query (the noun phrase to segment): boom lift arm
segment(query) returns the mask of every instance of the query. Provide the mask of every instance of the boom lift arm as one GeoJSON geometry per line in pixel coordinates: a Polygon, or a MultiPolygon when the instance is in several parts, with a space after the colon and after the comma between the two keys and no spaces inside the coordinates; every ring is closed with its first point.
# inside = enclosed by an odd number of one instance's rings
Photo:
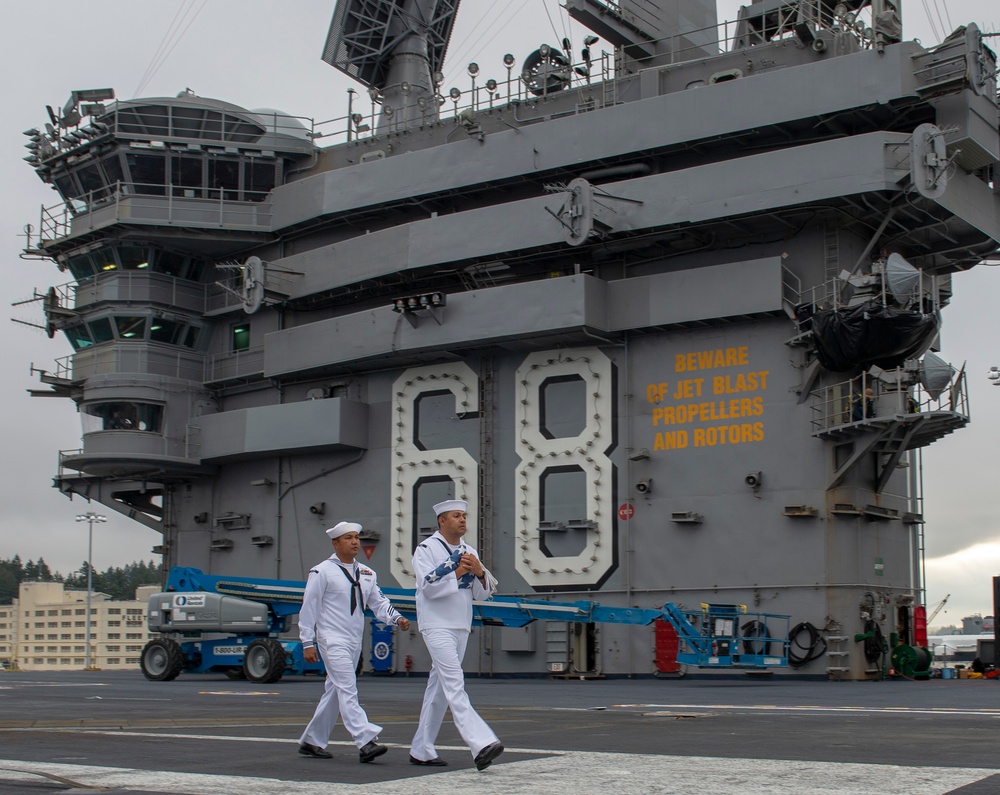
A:
{"type": "MultiPolygon", "coordinates": [[[[649,625],[662,620],[673,625],[684,648],[676,659],[682,664],[701,667],[771,669],[787,666],[789,616],[748,612],[744,605],[702,603],[697,610],[684,609],[670,602],[655,608],[608,607],[592,601],[557,602],[498,595],[491,600],[473,602],[474,624],[490,626],[522,627],[536,620],[591,624],[649,625]]],[[[168,577],[166,592],[154,595],[150,600],[149,623],[150,630],[196,638],[203,632],[236,632],[236,641],[221,639],[224,652],[250,650],[254,643],[270,641],[269,651],[275,652],[276,636],[285,631],[287,618],[300,612],[305,582],[209,575],[196,568],[173,567],[168,577]]],[[[235,660],[217,660],[206,668],[206,642],[202,640],[198,665],[170,663],[171,676],[150,676],[143,651],[143,670],[149,678],[174,678],[181,669],[200,671],[237,666],[235,660]]],[[[402,615],[415,620],[415,592],[411,589],[383,588],[384,593],[402,615]]],[[[296,641],[281,641],[287,664],[284,670],[301,673],[301,649],[296,641]]],[[[247,667],[245,658],[240,660],[245,674],[254,681],[277,681],[256,678],[263,668],[273,677],[276,663],[247,667]]],[[[164,639],[157,639],[149,643],[163,654],[164,639]]]]}

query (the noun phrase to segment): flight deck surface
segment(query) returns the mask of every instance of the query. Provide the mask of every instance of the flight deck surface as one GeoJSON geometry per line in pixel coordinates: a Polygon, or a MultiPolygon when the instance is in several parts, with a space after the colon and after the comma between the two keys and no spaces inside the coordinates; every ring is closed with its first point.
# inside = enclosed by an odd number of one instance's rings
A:
{"type": "Polygon", "coordinates": [[[297,754],[297,739],[323,689],[321,679],[290,676],[271,686],[229,680],[217,674],[183,675],[173,682],[147,682],[139,672],[80,672],[66,673],[7,672],[0,674],[0,794],[99,791],[114,793],[201,793],[415,795],[475,790],[493,795],[565,793],[712,793],[716,795],[839,795],[878,792],[884,795],[992,795],[1000,790],[995,738],[1000,712],[998,683],[981,680],[842,682],[747,676],[581,680],[468,679],[468,690],[474,705],[499,735],[507,750],[488,770],[478,773],[448,716],[437,748],[448,767],[430,768],[408,764],[408,743],[415,729],[425,676],[361,677],[359,693],[371,720],[385,727],[380,738],[391,750],[373,763],[360,765],[354,745],[338,722],[330,745],[333,759],[310,759],[297,754]]]}

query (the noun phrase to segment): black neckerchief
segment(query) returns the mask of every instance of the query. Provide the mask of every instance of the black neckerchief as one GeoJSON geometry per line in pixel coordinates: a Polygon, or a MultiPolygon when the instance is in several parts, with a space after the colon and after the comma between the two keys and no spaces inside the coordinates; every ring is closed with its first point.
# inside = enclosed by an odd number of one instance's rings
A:
{"type": "MultiPolygon", "coordinates": [[[[345,566],[338,563],[338,567],[352,584],[351,593],[351,613],[352,615],[360,604],[363,613],[365,608],[363,594],[360,582],[360,575],[354,576],[349,572],[345,566]]],[[[356,563],[355,562],[353,569],[357,573],[356,563]]]]}
{"type": "Polygon", "coordinates": [[[458,551],[462,549],[463,545],[460,541],[459,550],[452,550],[450,546],[441,538],[436,538],[444,547],[450,557],[454,551],[458,551]]]}

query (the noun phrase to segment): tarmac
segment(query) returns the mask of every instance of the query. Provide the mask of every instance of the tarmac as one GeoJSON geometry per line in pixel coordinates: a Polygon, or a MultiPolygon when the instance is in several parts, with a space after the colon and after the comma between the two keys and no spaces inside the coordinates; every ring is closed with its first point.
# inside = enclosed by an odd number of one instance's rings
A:
{"type": "Polygon", "coordinates": [[[474,705],[500,737],[507,750],[486,771],[478,772],[448,716],[437,746],[448,767],[428,768],[408,764],[408,744],[415,728],[426,678],[421,676],[361,677],[361,701],[390,750],[372,763],[360,764],[355,746],[338,722],[329,748],[333,759],[306,758],[297,753],[297,740],[324,688],[317,677],[287,677],[274,685],[259,685],[214,674],[183,674],[174,682],[149,682],[138,672],[81,671],[77,672],[0,672],[0,795],[81,792],[208,795],[447,795],[474,790],[482,795],[846,795],[997,795],[1000,791],[1000,680],[959,680],[836,682],[779,675],[688,676],[680,679],[467,679],[467,688],[474,705]]]}

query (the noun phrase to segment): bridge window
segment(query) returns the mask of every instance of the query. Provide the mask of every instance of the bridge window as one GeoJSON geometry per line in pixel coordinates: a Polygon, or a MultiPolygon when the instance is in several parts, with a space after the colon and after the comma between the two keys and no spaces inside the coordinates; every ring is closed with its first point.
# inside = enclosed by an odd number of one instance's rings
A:
{"type": "Polygon", "coordinates": [[[166,182],[166,159],[164,155],[158,154],[143,154],[129,153],[126,158],[133,190],[138,194],[155,195],[164,195],[166,182]]]}
{"type": "Polygon", "coordinates": [[[203,159],[199,157],[191,157],[174,155],[171,159],[171,183],[173,187],[173,195],[188,198],[200,198],[202,194],[200,189],[205,185],[203,174],[203,159]]]}
{"type": "Polygon", "coordinates": [[[258,161],[252,160],[244,164],[244,200],[249,201],[263,201],[276,184],[276,161],[258,161]]]}
{"type": "Polygon", "coordinates": [[[67,338],[75,350],[80,350],[94,344],[94,342],[86,325],[77,326],[66,328],[64,332],[67,338]]]}
{"type": "Polygon", "coordinates": [[[149,268],[150,252],[149,247],[131,246],[124,246],[117,249],[118,257],[121,263],[122,268],[128,270],[149,268]]]}
{"type": "Polygon", "coordinates": [[[222,198],[226,200],[239,200],[239,194],[240,166],[238,161],[221,159],[216,156],[208,160],[208,187],[213,190],[209,195],[216,199],[219,195],[218,191],[222,189],[222,198]]]}
{"type": "Polygon", "coordinates": [[[158,342],[170,344],[177,344],[179,338],[183,327],[181,324],[163,317],[154,317],[151,322],[150,329],[150,340],[154,342],[158,342]]]}
{"type": "Polygon", "coordinates": [[[125,181],[125,177],[120,156],[118,152],[116,152],[100,161],[110,186],[125,181]]]}
{"type": "Polygon", "coordinates": [[[95,272],[92,260],[88,255],[69,258],[66,263],[67,266],[74,278],[78,281],[83,281],[88,279],[93,276],[95,272]]]}
{"type": "Polygon", "coordinates": [[[189,326],[184,333],[181,345],[185,347],[193,349],[197,347],[198,340],[200,335],[200,327],[196,326],[189,326]]]}
{"type": "Polygon", "coordinates": [[[119,338],[131,340],[145,338],[146,318],[141,316],[117,316],[115,320],[119,338]]]}
{"type": "Polygon", "coordinates": [[[88,322],[92,337],[95,344],[109,341],[113,339],[114,335],[109,317],[97,318],[88,322]]]}
{"type": "Polygon", "coordinates": [[[198,280],[200,262],[188,256],[173,252],[156,250],[153,260],[153,270],[183,279],[198,280]]]}
{"type": "Polygon", "coordinates": [[[273,156],[242,154],[221,154],[214,152],[173,152],[155,144],[133,144],[138,150],[116,151],[99,160],[89,160],[53,177],[54,184],[71,211],[76,214],[89,211],[93,205],[108,201],[121,188],[121,192],[142,195],[165,196],[169,185],[171,195],[183,198],[222,198],[228,201],[263,201],[280,180],[282,160],[273,156]]]}
{"type": "Polygon", "coordinates": [[[114,256],[114,250],[110,248],[104,248],[94,251],[91,255],[93,258],[94,265],[98,273],[116,270],[118,266],[114,256]]]}
{"type": "Polygon", "coordinates": [[[63,198],[68,201],[79,196],[81,191],[70,175],[67,174],[54,177],[54,183],[58,191],[63,198]]]}
{"type": "Polygon", "coordinates": [[[162,273],[179,278],[197,281],[200,278],[203,262],[188,255],[162,250],[154,246],[146,245],[125,245],[116,247],[107,246],[86,253],[73,256],[65,260],[65,265],[77,281],[82,282],[91,278],[96,274],[106,273],[121,270],[144,270],[162,273]]]}
{"type": "Polygon", "coordinates": [[[196,349],[200,337],[201,326],[190,325],[180,320],[157,315],[151,316],[114,316],[112,325],[112,318],[106,317],[94,318],[86,323],[67,327],[63,330],[74,349],[78,351],[93,345],[118,339],[134,342],[144,340],[196,349]]]}
{"type": "Polygon", "coordinates": [[[111,430],[125,430],[157,433],[161,431],[163,407],[156,404],[120,401],[88,404],[81,407],[81,416],[84,433],[111,430]]]}
{"type": "Polygon", "coordinates": [[[97,318],[87,323],[65,328],[64,333],[75,350],[80,350],[93,345],[113,339],[113,332],[109,318],[97,318]]]}
{"type": "Polygon", "coordinates": [[[79,181],[83,194],[91,201],[96,201],[105,198],[109,195],[109,190],[99,166],[95,163],[80,168],[76,173],[76,176],[79,181]]]}

